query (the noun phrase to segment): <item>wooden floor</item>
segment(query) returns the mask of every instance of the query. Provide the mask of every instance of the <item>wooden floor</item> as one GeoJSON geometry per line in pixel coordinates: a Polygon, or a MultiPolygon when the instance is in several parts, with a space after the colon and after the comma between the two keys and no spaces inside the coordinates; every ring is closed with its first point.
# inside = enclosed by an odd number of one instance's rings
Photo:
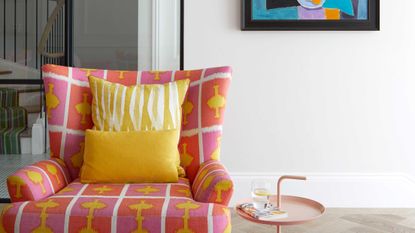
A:
{"type": "MultiPolygon", "coordinates": [[[[286,227],[281,228],[283,233],[415,233],[415,209],[328,209],[324,216],[318,220],[302,225],[286,227]]],[[[248,222],[233,214],[232,218],[233,232],[236,233],[261,233],[276,232],[275,228],[269,226],[254,224],[248,222]]]]}
{"type": "MultiPolygon", "coordinates": [[[[415,209],[328,209],[325,215],[318,220],[302,225],[297,226],[283,227],[282,233],[415,233],[415,209]]],[[[265,233],[276,232],[274,227],[264,225],[254,224],[244,220],[237,216],[234,212],[232,217],[233,233],[265,233]]],[[[4,205],[0,204],[0,212],[4,205]]]]}

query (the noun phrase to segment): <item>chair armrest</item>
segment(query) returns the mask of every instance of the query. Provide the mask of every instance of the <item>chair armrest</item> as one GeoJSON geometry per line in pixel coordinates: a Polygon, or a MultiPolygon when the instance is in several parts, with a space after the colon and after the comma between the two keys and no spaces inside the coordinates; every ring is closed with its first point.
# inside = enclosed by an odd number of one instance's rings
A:
{"type": "Polygon", "coordinates": [[[233,182],[224,166],[218,161],[214,160],[210,160],[200,165],[200,167],[197,173],[194,181],[192,185],[192,190],[195,200],[200,202],[211,203],[215,203],[227,206],[232,196],[233,192],[233,182]]]}
{"type": "Polygon", "coordinates": [[[54,194],[66,186],[71,182],[69,173],[67,168],[63,161],[56,158],[51,159],[38,162],[20,169],[7,178],[7,185],[9,194],[12,202],[29,201],[35,201],[43,199],[54,194]]]}

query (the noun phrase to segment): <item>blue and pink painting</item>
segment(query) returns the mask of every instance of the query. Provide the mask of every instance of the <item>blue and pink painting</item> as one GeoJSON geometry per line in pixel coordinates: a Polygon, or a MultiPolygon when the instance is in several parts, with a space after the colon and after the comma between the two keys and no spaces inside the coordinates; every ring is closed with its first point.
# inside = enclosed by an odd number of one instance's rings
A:
{"type": "Polygon", "coordinates": [[[368,20],[368,0],[252,0],[252,20],[368,20]]]}

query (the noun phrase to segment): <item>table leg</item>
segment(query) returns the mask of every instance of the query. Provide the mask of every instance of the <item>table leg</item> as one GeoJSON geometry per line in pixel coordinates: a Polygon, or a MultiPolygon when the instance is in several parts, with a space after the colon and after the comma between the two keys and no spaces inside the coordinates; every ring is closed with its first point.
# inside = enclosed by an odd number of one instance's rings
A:
{"type": "Polygon", "coordinates": [[[281,226],[279,225],[275,227],[277,227],[277,233],[282,233],[281,226]]]}

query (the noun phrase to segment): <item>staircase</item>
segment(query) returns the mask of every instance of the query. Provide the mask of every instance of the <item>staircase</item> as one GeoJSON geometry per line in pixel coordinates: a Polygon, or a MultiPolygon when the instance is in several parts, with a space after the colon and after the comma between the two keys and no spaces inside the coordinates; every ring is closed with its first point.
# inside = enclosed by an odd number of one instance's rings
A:
{"type": "Polygon", "coordinates": [[[39,148],[39,144],[43,144],[42,154],[45,148],[45,120],[43,108],[44,98],[40,67],[44,64],[66,65],[66,39],[68,24],[66,15],[69,11],[65,10],[65,4],[68,0],[0,0],[0,27],[4,30],[0,30],[0,154],[29,154],[33,152],[31,148],[39,148]],[[2,104],[6,99],[13,99],[12,103],[2,104]]]}

